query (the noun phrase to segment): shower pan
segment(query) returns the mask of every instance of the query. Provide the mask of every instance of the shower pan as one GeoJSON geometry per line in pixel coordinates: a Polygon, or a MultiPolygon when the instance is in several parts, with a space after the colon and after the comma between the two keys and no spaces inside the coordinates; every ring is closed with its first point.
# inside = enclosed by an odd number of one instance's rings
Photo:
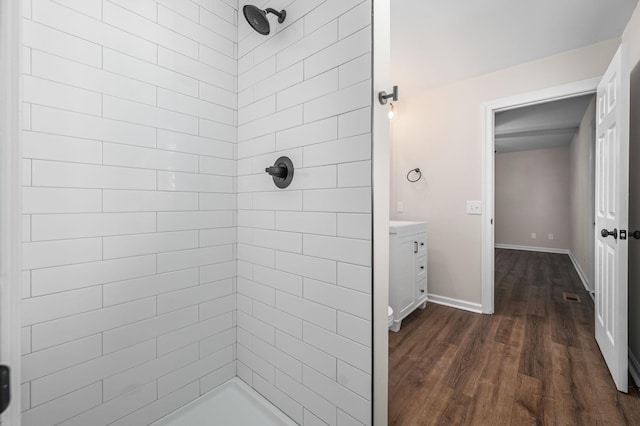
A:
{"type": "Polygon", "coordinates": [[[212,413],[214,413],[216,424],[231,426],[235,425],[240,426],[250,425],[271,426],[293,426],[297,424],[238,378],[233,378],[196,400],[156,422],[151,426],[169,426],[202,425],[211,424],[212,413]]]}
{"type": "Polygon", "coordinates": [[[21,233],[21,349],[18,384],[11,403],[20,405],[22,426],[47,426],[208,424],[195,419],[203,409],[209,421],[228,415],[238,421],[251,411],[278,424],[372,424],[371,155],[371,2],[349,1],[335,3],[297,0],[287,12],[230,1],[136,2],[97,0],[78,2],[45,0],[22,3],[20,59],[22,92],[21,167],[21,233]],[[276,25],[284,31],[271,31],[269,19],[276,25]]]}

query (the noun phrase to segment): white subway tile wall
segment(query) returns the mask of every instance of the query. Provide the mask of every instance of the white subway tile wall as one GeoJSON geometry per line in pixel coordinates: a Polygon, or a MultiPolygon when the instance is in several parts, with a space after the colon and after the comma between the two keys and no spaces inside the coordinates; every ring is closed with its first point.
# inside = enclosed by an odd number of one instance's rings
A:
{"type": "Polygon", "coordinates": [[[23,214],[22,402],[24,426],[147,425],[237,375],[301,425],[371,425],[371,0],[267,0],[257,6],[288,10],[286,22],[280,25],[270,15],[272,34],[265,38],[252,30],[241,15],[245,0],[26,0],[24,9],[23,214]],[[288,155],[297,167],[291,187],[278,190],[263,170],[281,155],[288,155]]]}
{"type": "Polygon", "coordinates": [[[24,244],[22,401],[24,426],[67,425],[147,425],[236,375],[236,259],[236,217],[237,2],[220,0],[199,1],[143,0],[27,0],[24,16],[24,113],[23,152],[25,171],[23,201],[24,244]]]}
{"type": "MultiPolygon", "coordinates": [[[[281,26],[272,21],[270,37],[258,36],[243,19],[239,22],[238,63],[238,197],[237,374],[297,422],[306,425],[371,425],[371,140],[370,127],[371,83],[371,0],[298,0],[287,2],[270,1],[260,4],[280,10],[286,5],[287,21],[281,26]],[[296,168],[291,186],[279,191],[263,171],[282,155],[290,156],[296,168]]],[[[241,6],[251,1],[240,0],[241,6]]]]}

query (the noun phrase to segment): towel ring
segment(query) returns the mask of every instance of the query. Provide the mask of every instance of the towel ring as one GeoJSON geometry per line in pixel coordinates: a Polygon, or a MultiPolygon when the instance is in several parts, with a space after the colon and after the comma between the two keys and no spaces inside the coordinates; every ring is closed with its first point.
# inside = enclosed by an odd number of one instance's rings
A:
{"type": "Polygon", "coordinates": [[[412,183],[414,183],[420,180],[422,176],[422,173],[420,169],[418,168],[414,168],[416,169],[411,169],[407,174],[407,180],[412,183]],[[410,177],[410,176],[412,173],[416,173],[417,174],[417,178],[412,180],[410,177]]]}

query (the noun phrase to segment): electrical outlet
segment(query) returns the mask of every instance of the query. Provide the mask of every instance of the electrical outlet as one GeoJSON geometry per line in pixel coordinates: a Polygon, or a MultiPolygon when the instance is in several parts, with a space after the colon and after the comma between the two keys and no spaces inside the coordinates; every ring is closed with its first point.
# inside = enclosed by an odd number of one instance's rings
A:
{"type": "Polygon", "coordinates": [[[472,215],[481,215],[482,213],[481,201],[467,201],[466,204],[466,213],[472,215]]]}
{"type": "Polygon", "coordinates": [[[402,201],[398,201],[397,204],[397,211],[398,213],[402,213],[404,210],[403,202],[402,201]]]}
{"type": "Polygon", "coordinates": [[[553,240],[554,238],[554,234],[550,234],[552,233],[548,234],[548,238],[549,240],[553,240]]]}
{"type": "Polygon", "coordinates": [[[531,233],[531,239],[535,239],[537,238],[537,234],[535,233],[531,233]]]}

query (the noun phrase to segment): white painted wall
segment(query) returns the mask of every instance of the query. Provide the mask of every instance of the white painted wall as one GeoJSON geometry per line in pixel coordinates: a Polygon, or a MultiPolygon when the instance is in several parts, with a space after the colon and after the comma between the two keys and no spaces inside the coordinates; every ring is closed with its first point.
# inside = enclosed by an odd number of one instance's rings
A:
{"type": "Polygon", "coordinates": [[[20,245],[21,239],[19,206],[21,202],[21,175],[20,138],[21,130],[20,55],[22,48],[20,44],[20,22],[23,8],[18,0],[5,0],[0,3],[0,94],[0,177],[0,363],[10,368],[10,381],[9,390],[11,397],[9,405],[0,416],[0,424],[9,425],[18,425],[21,411],[20,360],[20,301],[21,297],[20,276],[20,245]]]}
{"type": "Polygon", "coordinates": [[[552,148],[508,153],[498,153],[495,157],[495,244],[561,249],[569,249],[571,242],[570,192],[570,162],[569,147],[552,148]],[[548,239],[548,234],[553,234],[553,240],[548,239]],[[536,233],[536,239],[532,238],[531,233],[536,233]]]}
{"type": "MultiPolygon", "coordinates": [[[[640,241],[630,238],[629,245],[629,319],[629,348],[636,360],[640,360],[640,309],[637,302],[640,298],[640,241]]],[[[638,167],[630,167],[629,231],[633,232],[640,229],[640,171],[638,167]]],[[[631,119],[630,124],[630,148],[629,157],[630,165],[637,164],[640,160],[640,121],[631,119]]],[[[636,65],[631,74],[631,117],[637,117],[640,113],[640,65],[636,65]]]]}
{"type": "MultiPolygon", "coordinates": [[[[238,376],[301,424],[371,424],[372,331],[371,160],[371,1],[352,0],[334,1],[297,0],[287,6],[287,21],[269,38],[258,35],[242,20],[239,27],[238,191],[238,287],[237,336],[238,376]],[[264,170],[283,154],[291,157],[295,167],[293,183],[286,189],[277,189],[264,170]]],[[[277,10],[286,2],[269,2],[277,10]]]]}
{"type": "Polygon", "coordinates": [[[594,244],[592,231],[593,225],[593,211],[592,198],[595,190],[590,175],[591,162],[590,153],[595,140],[591,126],[595,119],[595,97],[590,103],[571,142],[570,148],[570,221],[571,239],[569,248],[576,262],[589,281],[587,285],[594,292],[594,286],[593,277],[591,273],[592,268],[591,249],[594,244]]]}
{"type": "MultiPolygon", "coordinates": [[[[450,85],[415,93],[402,92],[401,101],[396,104],[396,116],[394,120],[391,215],[392,219],[405,220],[425,220],[429,225],[430,240],[429,255],[429,273],[430,291],[437,295],[474,303],[481,303],[481,217],[465,215],[465,201],[481,199],[482,153],[482,104],[493,100],[599,76],[604,72],[619,43],[619,38],[609,41],[549,57],[450,85]],[[422,168],[424,180],[416,184],[409,183],[405,178],[407,171],[416,167],[422,168]],[[397,201],[404,201],[404,213],[394,212],[397,201]]],[[[402,88],[405,82],[394,80],[402,88]]],[[[405,67],[409,64],[392,64],[405,67]]]]}
{"type": "MultiPolygon", "coordinates": [[[[630,169],[629,231],[640,230],[640,168],[632,166],[640,163],[640,122],[637,118],[640,114],[640,7],[637,7],[623,35],[623,42],[629,44],[631,83],[630,154],[629,152],[630,169]]],[[[640,240],[629,240],[629,348],[635,359],[640,361],[640,309],[638,305],[640,298],[640,240]]],[[[640,366],[636,365],[636,369],[640,366]]]]}
{"type": "Polygon", "coordinates": [[[23,151],[23,267],[22,338],[23,426],[68,425],[147,424],[188,402],[236,374],[235,353],[235,198],[236,22],[236,2],[104,1],[37,0],[24,2],[23,151]]]}
{"type": "Polygon", "coordinates": [[[628,23],[622,36],[622,42],[628,44],[629,48],[629,55],[630,71],[640,62],[640,5],[638,5],[628,23]]]}

